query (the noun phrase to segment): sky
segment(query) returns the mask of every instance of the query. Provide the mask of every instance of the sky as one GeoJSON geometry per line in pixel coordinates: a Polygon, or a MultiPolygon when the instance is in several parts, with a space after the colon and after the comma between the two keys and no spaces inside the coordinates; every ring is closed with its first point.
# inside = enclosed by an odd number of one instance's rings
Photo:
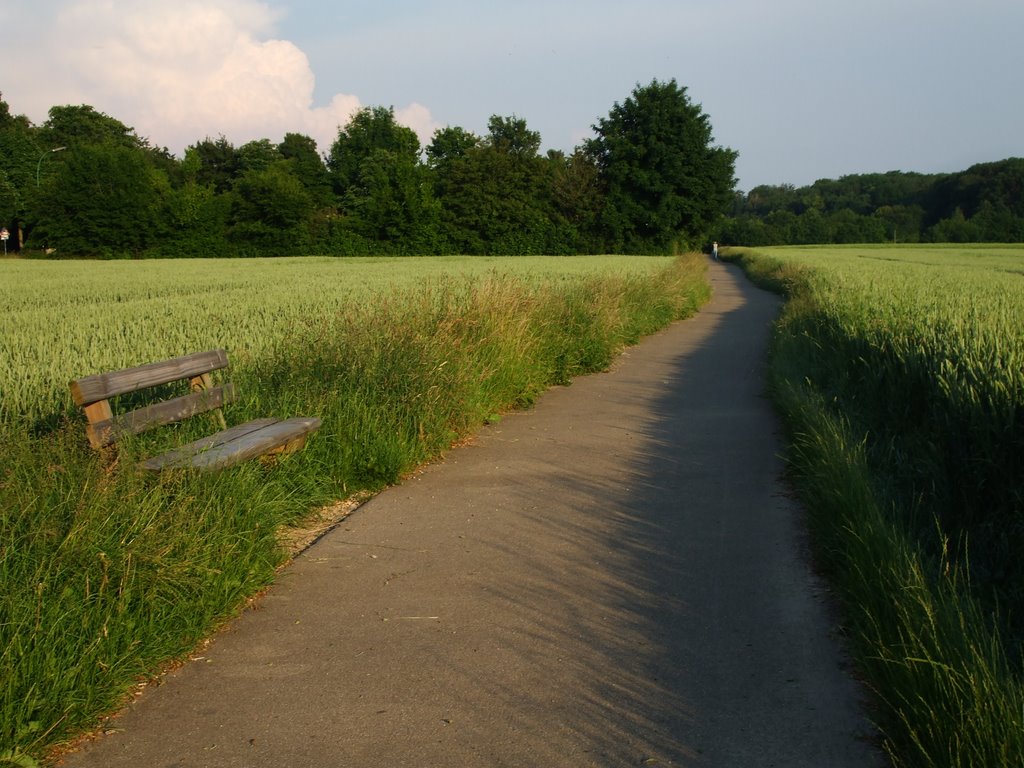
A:
{"type": "Polygon", "coordinates": [[[0,10],[0,93],[12,111],[42,125],[51,106],[86,104],[134,128],[137,134],[181,157],[189,144],[223,135],[236,146],[264,137],[278,143],[288,131],[312,136],[324,154],[355,109],[377,106],[393,107],[398,121],[414,129],[425,145],[437,128],[456,125],[482,136],[491,115],[519,117],[542,136],[542,148],[569,151],[594,134],[592,126],[639,85],[674,79],[710,118],[715,144],[737,150],[738,189],[746,191],[763,184],[807,185],[821,178],[896,170],[932,173],[959,171],[977,163],[1024,156],[1024,3],[1019,0],[611,0],[364,0],[3,0],[0,10]]]}

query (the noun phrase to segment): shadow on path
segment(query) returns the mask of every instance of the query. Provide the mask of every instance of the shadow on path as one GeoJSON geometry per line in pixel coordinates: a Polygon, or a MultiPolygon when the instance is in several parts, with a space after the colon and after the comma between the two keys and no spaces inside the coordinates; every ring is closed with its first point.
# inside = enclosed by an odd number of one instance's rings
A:
{"type": "Polygon", "coordinates": [[[565,637],[578,637],[585,648],[570,654],[574,662],[587,661],[571,675],[582,681],[575,727],[591,729],[585,740],[601,748],[608,766],[650,760],[655,764],[746,766],[866,766],[884,762],[869,742],[874,731],[860,710],[857,689],[845,673],[824,587],[811,572],[799,506],[785,494],[777,421],[764,392],[765,352],[779,300],[714,264],[715,301],[700,316],[645,341],[642,349],[628,353],[612,375],[577,381],[571,396],[588,404],[579,416],[588,423],[561,432],[575,448],[593,449],[585,463],[570,449],[546,471],[546,488],[520,489],[521,514],[561,543],[561,558],[507,544],[507,556],[531,574],[530,585],[509,584],[502,594],[510,604],[522,601],[534,607],[537,630],[529,646],[541,664],[565,637]],[[577,584],[591,585],[582,596],[577,584]]]}

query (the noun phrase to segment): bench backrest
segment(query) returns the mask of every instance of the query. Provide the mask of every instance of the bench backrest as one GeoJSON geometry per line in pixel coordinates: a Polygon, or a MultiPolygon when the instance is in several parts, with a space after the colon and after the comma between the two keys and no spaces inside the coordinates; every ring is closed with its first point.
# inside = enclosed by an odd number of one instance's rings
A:
{"type": "Polygon", "coordinates": [[[80,378],[69,383],[74,402],[83,408],[88,421],[87,433],[91,445],[96,448],[109,445],[125,434],[137,434],[157,426],[182,420],[197,414],[213,410],[233,401],[236,395],[234,387],[230,382],[214,387],[211,372],[228,367],[227,353],[223,350],[211,350],[141,366],[80,378]],[[173,398],[117,415],[112,412],[110,398],[186,379],[190,382],[191,394],[173,398]]]}

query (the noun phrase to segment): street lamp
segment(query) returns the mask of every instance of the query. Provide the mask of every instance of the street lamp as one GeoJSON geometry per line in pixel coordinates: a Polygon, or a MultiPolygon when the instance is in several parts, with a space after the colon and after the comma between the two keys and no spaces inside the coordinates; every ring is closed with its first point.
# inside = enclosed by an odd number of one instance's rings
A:
{"type": "Polygon", "coordinates": [[[66,146],[61,146],[46,151],[42,153],[37,164],[37,175],[36,173],[37,188],[40,184],[40,172],[42,160],[49,154],[62,151],[66,149],[66,146]]]}

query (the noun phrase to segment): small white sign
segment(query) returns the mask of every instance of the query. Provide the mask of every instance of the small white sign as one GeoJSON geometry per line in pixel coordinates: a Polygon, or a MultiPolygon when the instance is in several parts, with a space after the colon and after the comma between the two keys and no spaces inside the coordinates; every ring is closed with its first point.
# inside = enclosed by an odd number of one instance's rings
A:
{"type": "Polygon", "coordinates": [[[9,232],[5,227],[0,230],[0,240],[5,241],[9,239],[9,232]]]}

